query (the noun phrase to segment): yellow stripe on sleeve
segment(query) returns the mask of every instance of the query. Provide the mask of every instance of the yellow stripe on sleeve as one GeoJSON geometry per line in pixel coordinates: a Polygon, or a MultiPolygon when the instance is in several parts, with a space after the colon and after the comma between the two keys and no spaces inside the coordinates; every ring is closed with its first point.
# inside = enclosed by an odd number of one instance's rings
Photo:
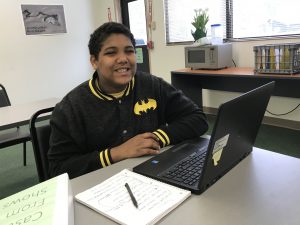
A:
{"type": "Polygon", "coordinates": [[[158,136],[161,141],[162,141],[163,145],[163,147],[166,146],[166,143],[163,137],[156,131],[152,132],[157,136],[158,136]]]}
{"type": "Polygon", "coordinates": [[[106,149],[105,152],[105,158],[108,165],[108,166],[112,164],[111,163],[109,159],[108,153],[108,149],[106,149]]]}
{"type": "Polygon", "coordinates": [[[104,161],[103,155],[103,151],[101,151],[100,154],[100,161],[102,165],[103,168],[107,166],[106,165],[104,161]]]}
{"type": "Polygon", "coordinates": [[[157,131],[159,132],[163,135],[167,142],[167,146],[168,145],[170,144],[170,140],[168,136],[163,130],[159,129],[157,131]]]}

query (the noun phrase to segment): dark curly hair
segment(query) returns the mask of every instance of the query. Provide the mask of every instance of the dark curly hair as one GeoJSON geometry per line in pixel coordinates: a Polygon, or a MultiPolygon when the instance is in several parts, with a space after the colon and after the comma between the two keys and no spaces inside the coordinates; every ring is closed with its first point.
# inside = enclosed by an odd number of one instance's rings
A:
{"type": "Polygon", "coordinates": [[[120,23],[112,22],[107,22],[102,25],[98,28],[90,35],[90,39],[88,44],[90,55],[94,56],[97,60],[98,59],[99,51],[100,53],[104,41],[112,34],[122,34],[129,38],[131,41],[135,49],[135,47],[136,43],[133,35],[129,29],[124,25],[120,23]]]}

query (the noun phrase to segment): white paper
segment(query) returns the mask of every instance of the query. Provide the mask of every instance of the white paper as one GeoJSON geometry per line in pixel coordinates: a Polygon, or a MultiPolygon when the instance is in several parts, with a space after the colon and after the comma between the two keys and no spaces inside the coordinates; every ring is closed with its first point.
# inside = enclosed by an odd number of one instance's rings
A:
{"type": "Polygon", "coordinates": [[[103,214],[121,224],[134,224],[138,225],[147,224],[153,224],[156,222],[190,196],[191,192],[151,179],[128,170],[124,168],[124,170],[103,182],[75,196],[76,200],[103,214]],[[138,203],[138,209],[133,204],[124,183],[128,183],[138,203]]]}

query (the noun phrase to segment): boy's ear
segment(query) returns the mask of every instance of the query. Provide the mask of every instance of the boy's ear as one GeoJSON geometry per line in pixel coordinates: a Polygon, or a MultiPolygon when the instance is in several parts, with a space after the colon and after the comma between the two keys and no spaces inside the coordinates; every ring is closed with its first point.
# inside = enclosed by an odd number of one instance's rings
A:
{"type": "Polygon", "coordinates": [[[90,58],[90,62],[94,69],[96,70],[97,68],[97,61],[95,57],[96,56],[91,55],[90,58]]]}

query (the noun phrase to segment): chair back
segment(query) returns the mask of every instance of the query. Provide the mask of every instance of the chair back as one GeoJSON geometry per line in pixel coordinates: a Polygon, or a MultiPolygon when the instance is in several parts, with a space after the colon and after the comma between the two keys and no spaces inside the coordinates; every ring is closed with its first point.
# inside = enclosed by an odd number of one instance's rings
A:
{"type": "Polygon", "coordinates": [[[31,118],[29,123],[29,127],[31,135],[33,148],[36,164],[39,180],[41,182],[46,180],[50,178],[48,170],[49,170],[48,158],[47,155],[49,148],[49,142],[51,130],[49,122],[45,124],[45,122],[41,122],[41,124],[36,123],[39,121],[39,116],[46,113],[50,113],[53,111],[54,107],[49,107],[51,108],[47,108],[40,110],[33,114],[31,118]]]}
{"type": "Polygon", "coordinates": [[[0,85],[0,107],[10,106],[11,104],[5,88],[1,83],[0,85]]]}

